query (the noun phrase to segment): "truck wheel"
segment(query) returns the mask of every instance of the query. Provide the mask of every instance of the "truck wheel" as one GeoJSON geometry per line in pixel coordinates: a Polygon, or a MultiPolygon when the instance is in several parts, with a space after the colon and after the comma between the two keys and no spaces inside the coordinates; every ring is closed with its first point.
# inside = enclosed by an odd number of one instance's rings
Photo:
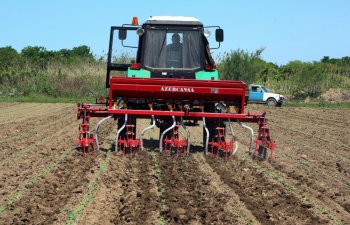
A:
{"type": "Polygon", "coordinates": [[[275,107],[277,105],[277,101],[273,98],[269,98],[266,103],[267,105],[267,106],[271,107],[275,107]]]}

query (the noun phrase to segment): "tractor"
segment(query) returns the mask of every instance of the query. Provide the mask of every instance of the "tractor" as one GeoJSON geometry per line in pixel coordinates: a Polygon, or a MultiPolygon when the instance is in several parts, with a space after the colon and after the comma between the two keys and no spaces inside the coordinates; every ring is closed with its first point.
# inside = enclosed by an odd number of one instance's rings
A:
{"type": "Polygon", "coordinates": [[[247,102],[246,84],[242,81],[219,80],[219,74],[212,56],[208,38],[210,34],[207,28],[215,29],[215,39],[218,44],[214,49],[219,48],[224,39],[224,31],[218,26],[205,27],[198,19],[192,17],[170,16],[152,16],[142,25],[138,25],[138,18],[134,17],[131,24],[125,24],[111,27],[107,61],[106,86],[108,94],[107,98],[101,98],[94,103],[79,103],[77,116],[81,120],[78,143],[84,155],[95,146],[99,151],[98,130],[100,125],[109,119],[117,119],[117,130],[115,140],[115,151],[132,155],[136,152],[144,152],[144,134],[156,126],[160,128],[159,139],[159,152],[164,154],[173,155],[189,154],[191,142],[188,126],[203,126],[203,153],[212,154],[218,157],[231,158],[237,151],[238,145],[232,123],[237,122],[241,127],[249,130],[251,136],[250,141],[249,153],[254,155],[258,154],[266,156],[266,150],[271,149],[270,160],[276,143],[272,140],[267,124],[266,113],[245,113],[245,106],[247,102]],[[126,48],[136,48],[136,55],[127,63],[121,63],[115,55],[117,42],[126,48]],[[150,126],[143,128],[140,134],[136,134],[136,121],[141,118],[151,119],[150,126]],[[242,123],[257,123],[259,127],[254,153],[252,149],[254,134],[252,128],[242,123]],[[138,38],[136,46],[132,46],[127,43],[129,32],[136,32],[138,38]],[[94,130],[90,129],[90,117],[101,117],[94,130]],[[180,135],[179,129],[184,129],[186,135],[180,135]],[[232,137],[226,138],[228,128],[232,137]]]}

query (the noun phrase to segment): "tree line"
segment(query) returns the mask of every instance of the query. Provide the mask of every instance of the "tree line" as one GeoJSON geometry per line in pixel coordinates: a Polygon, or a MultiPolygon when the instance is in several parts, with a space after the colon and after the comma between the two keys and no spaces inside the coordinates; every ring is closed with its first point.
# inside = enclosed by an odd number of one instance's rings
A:
{"type": "Polygon", "coordinates": [[[46,48],[38,46],[29,46],[24,48],[19,52],[10,46],[0,48],[0,96],[4,97],[21,96],[31,96],[40,95],[56,97],[94,97],[98,95],[104,94],[103,81],[105,70],[105,64],[101,59],[97,59],[93,54],[89,46],[83,45],[69,49],[61,49],[56,51],[48,50],[46,48]]]}
{"type": "MultiPolygon", "coordinates": [[[[0,48],[0,96],[47,95],[55,97],[92,97],[105,94],[104,81],[106,65],[104,59],[95,57],[88,46],[83,45],[69,49],[63,49],[54,51],[38,46],[29,46],[24,48],[19,52],[10,46],[0,48]]],[[[317,97],[330,88],[341,88],[350,89],[350,57],[332,58],[326,56],[318,61],[310,62],[292,61],[284,65],[279,65],[266,61],[261,57],[265,49],[259,49],[252,52],[239,49],[225,53],[216,59],[219,72],[221,79],[234,80],[241,80],[249,84],[253,83],[265,85],[274,91],[294,98],[317,97]]],[[[122,55],[120,59],[129,61],[128,56],[122,55]]]]}
{"type": "Polygon", "coordinates": [[[331,58],[327,56],[323,57],[320,61],[308,62],[304,62],[296,60],[280,66],[262,59],[262,54],[265,49],[259,49],[253,52],[250,52],[239,49],[225,54],[218,58],[218,68],[222,79],[235,80],[241,80],[247,83],[257,83],[265,85],[277,92],[296,98],[303,98],[308,96],[313,97],[317,97],[322,93],[331,88],[341,88],[350,89],[350,57],[335,58],[331,58]]]}

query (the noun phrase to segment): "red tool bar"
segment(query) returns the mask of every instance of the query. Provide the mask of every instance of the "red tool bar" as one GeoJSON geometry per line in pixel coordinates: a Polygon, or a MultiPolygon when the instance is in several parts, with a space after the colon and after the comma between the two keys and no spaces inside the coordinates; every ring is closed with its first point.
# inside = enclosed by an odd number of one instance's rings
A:
{"type": "Polygon", "coordinates": [[[225,118],[240,119],[249,118],[247,117],[254,118],[258,118],[262,116],[262,114],[260,113],[246,114],[242,114],[220,113],[198,112],[188,112],[186,115],[186,112],[180,111],[166,111],[152,110],[154,111],[148,110],[139,110],[117,109],[109,109],[107,114],[121,114],[126,115],[124,114],[135,115],[145,115],[152,116],[150,115],[159,116],[174,116],[188,118],[200,118],[204,117],[209,118],[225,118]]]}

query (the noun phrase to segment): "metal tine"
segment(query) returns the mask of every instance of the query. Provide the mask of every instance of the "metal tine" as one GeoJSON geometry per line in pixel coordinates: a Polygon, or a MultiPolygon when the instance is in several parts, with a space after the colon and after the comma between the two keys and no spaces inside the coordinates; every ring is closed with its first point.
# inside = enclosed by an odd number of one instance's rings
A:
{"type": "Polygon", "coordinates": [[[118,152],[118,142],[119,136],[122,130],[126,127],[128,116],[128,114],[125,114],[125,118],[123,126],[117,131],[117,133],[115,141],[115,152],[118,152]]]}
{"type": "Polygon", "coordinates": [[[203,117],[203,128],[205,129],[206,133],[205,148],[205,155],[209,154],[208,153],[208,149],[209,135],[209,131],[206,125],[205,117],[203,117]]]}
{"type": "Polygon", "coordinates": [[[180,120],[181,125],[186,132],[187,146],[187,152],[189,155],[190,149],[190,133],[188,129],[183,122],[183,117],[181,117],[180,120]]]}
{"type": "Polygon", "coordinates": [[[232,155],[233,156],[234,156],[238,149],[238,143],[236,135],[233,128],[232,124],[230,120],[230,118],[228,118],[228,121],[231,133],[233,137],[234,143],[235,148],[234,149],[232,155]]]}
{"type": "Polygon", "coordinates": [[[97,151],[99,151],[99,147],[98,134],[98,130],[101,124],[105,122],[107,120],[113,117],[112,115],[109,116],[104,118],[98,122],[95,128],[95,138],[97,149],[97,151]]]}
{"type": "Polygon", "coordinates": [[[248,129],[250,132],[250,139],[249,149],[248,151],[250,156],[252,153],[252,145],[254,136],[254,132],[252,128],[246,125],[245,125],[238,120],[237,119],[238,124],[243,128],[248,129]]]}
{"type": "Polygon", "coordinates": [[[161,135],[159,147],[160,151],[161,154],[163,151],[163,140],[165,133],[166,133],[171,130],[176,126],[176,121],[175,116],[172,116],[173,122],[173,123],[170,127],[163,131],[163,133],[161,135]]]}
{"type": "MultiPolygon", "coordinates": [[[[140,135],[140,139],[141,151],[145,150],[144,149],[143,144],[143,136],[146,131],[154,128],[156,124],[155,116],[154,115],[150,116],[152,117],[152,124],[141,131],[140,135]]],[[[150,110],[153,111],[152,107],[150,110]]]]}

